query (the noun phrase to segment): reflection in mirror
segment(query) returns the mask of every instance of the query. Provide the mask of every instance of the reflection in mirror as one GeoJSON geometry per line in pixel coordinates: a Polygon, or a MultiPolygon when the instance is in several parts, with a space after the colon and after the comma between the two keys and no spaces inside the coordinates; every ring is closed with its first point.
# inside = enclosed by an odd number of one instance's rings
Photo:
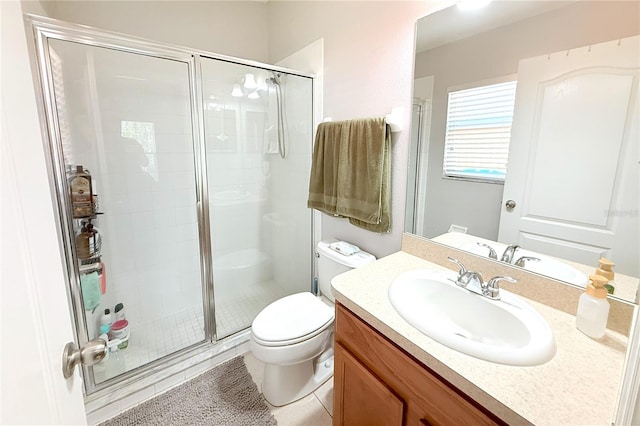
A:
{"type": "Polygon", "coordinates": [[[580,2],[494,1],[483,9],[470,13],[451,7],[420,19],[417,24],[412,141],[407,200],[406,231],[487,257],[494,251],[499,262],[508,246],[518,245],[509,262],[574,285],[584,285],[587,276],[594,273],[602,256],[615,262],[614,296],[635,302],[640,272],[639,228],[640,180],[638,165],[639,152],[640,2],[580,2]],[[507,94],[509,85],[515,85],[515,96],[507,94]]]}

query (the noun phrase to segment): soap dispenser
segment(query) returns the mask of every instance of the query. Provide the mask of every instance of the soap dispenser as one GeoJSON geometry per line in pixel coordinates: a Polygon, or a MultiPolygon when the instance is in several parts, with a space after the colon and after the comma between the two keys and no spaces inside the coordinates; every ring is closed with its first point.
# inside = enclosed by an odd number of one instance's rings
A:
{"type": "Polygon", "coordinates": [[[598,267],[595,272],[595,275],[599,275],[607,279],[608,283],[604,285],[607,290],[609,294],[614,294],[615,286],[614,278],[615,274],[613,270],[615,263],[608,259],[604,258],[600,258],[598,267]]]}
{"type": "Polygon", "coordinates": [[[589,283],[586,288],[584,293],[580,296],[579,301],[576,319],[576,327],[582,332],[588,336],[594,338],[600,338],[604,336],[610,307],[606,298],[608,293],[604,285],[608,282],[607,278],[597,275],[591,275],[589,278],[589,283]]]}

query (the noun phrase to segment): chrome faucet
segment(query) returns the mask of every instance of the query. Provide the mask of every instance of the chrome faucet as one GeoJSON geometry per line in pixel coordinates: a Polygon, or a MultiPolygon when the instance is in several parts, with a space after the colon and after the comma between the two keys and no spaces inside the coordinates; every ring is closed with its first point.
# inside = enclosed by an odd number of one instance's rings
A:
{"type": "Polygon", "coordinates": [[[490,246],[486,244],[481,242],[477,242],[477,245],[488,249],[489,250],[489,254],[488,256],[489,258],[497,260],[497,254],[495,250],[490,246]]]}
{"type": "Polygon", "coordinates": [[[511,277],[503,276],[498,276],[493,278],[486,282],[484,282],[480,272],[471,271],[467,270],[459,260],[449,256],[448,259],[459,267],[459,271],[457,279],[454,281],[457,286],[465,288],[469,291],[483,296],[493,300],[500,300],[499,285],[499,281],[505,281],[513,283],[517,281],[511,277]]]}
{"type": "Polygon", "coordinates": [[[515,253],[520,247],[517,245],[513,244],[508,246],[507,246],[502,255],[500,260],[507,263],[512,263],[515,253]]]}
{"type": "Polygon", "coordinates": [[[508,276],[498,276],[489,280],[483,287],[483,295],[493,300],[500,300],[500,296],[499,289],[500,291],[499,282],[502,281],[506,281],[511,283],[515,283],[518,281],[508,276]]]}
{"type": "Polygon", "coordinates": [[[529,261],[533,262],[537,262],[541,261],[541,259],[536,257],[528,256],[522,256],[515,262],[514,263],[515,266],[524,267],[526,262],[529,261]]]}
{"type": "Polygon", "coordinates": [[[481,274],[478,272],[472,271],[468,271],[464,266],[459,260],[452,257],[448,257],[449,260],[456,264],[459,268],[459,272],[455,284],[464,288],[468,288],[470,284],[472,287],[468,289],[470,290],[475,287],[480,288],[482,287],[483,280],[481,274]]]}

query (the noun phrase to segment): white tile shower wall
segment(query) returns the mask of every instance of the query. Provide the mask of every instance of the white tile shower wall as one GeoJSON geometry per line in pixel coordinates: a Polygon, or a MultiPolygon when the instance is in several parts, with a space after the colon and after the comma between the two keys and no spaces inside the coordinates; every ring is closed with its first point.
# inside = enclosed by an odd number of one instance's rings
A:
{"type": "MultiPolygon", "coordinates": [[[[158,148],[165,152],[150,151],[144,154],[157,160],[157,179],[143,184],[139,174],[116,169],[104,175],[108,182],[114,175],[125,178],[122,184],[127,189],[126,198],[121,192],[119,199],[113,200],[115,205],[122,204],[111,216],[106,211],[107,222],[106,241],[109,228],[120,229],[116,240],[109,240],[114,246],[112,251],[108,242],[105,246],[105,259],[110,258],[126,276],[114,275],[111,280],[116,294],[126,307],[128,319],[133,322],[154,318],[160,318],[201,304],[200,297],[192,299],[193,294],[183,291],[185,284],[181,282],[181,277],[197,278],[186,287],[200,290],[199,265],[187,260],[198,259],[198,248],[193,161],[191,150],[190,134],[163,134],[161,125],[156,130],[158,148]]],[[[168,117],[148,114],[144,119],[155,124],[168,117]]],[[[106,202],[110,198],[105,194],[106,202]]]]}
{"type": "Polygon", "coordinates": [[[312,93],[310,79],[289,75],[282,78],[283,97],[288,128],[287,135],[287,158],[283,160],[277,154],[269,157],[270,171],[269,190],[271,194],[271,201],[268,222],[272,233],[271,252],[274,259],[274,279],[289,292],[307,291],[311,289],[311,252],[299,248],[312,246],[310,216],[311,212],[306,206],[311,159],[313,116],[311,108],[312,93]]]}
{"type": "MultiPolygon", "coordinates": [[[[209,195],[211,202],[210,209],[214,256],[218,257],[249,248],[260,247],[260,220],[264,206],[264,178],[261,154],[256,145],[247,135],[247,113],[254,113],[251,117],[260,115],[260,105],[247,105],[246,100],[227,105],[221,110],[208,110],[205,129],[206,137],[209,195]]],[[[222,95],[216,95],[222,99],[222,95]]]]}
{"type": "Polygon", "coordinates": [[[214,237],[214,257],[221,257],[244,249],[260,247],[261,212],[264,211],[265,200],[254,193],[249,185],[245,185],[243,190],[225,190],[220,193],[228,192],[233,197],[235,193],[241,199],[233,200],[216,200],[215,191],[210,207],[212,232],[214,237]]]}
{"type": "MultiPolygon", "coordinates": [[[[100,315],[106,307],[112,310],[116,303],[124,303],[127,318],[133,329],[191,309],[202,309],[196,207],[194,165],[186,65],[149,58],[139,58],[124,54],[116,56],[121,66],[135,68],[140,61],[159,66],[162,70],[159,74],[172,72],[177,83],[168,88],[157,82],[135,83],[106,74],[107,64],[114,59],[114,52],[93,51],[96,62],[95,74],[96,86],[89,94],[97,97],[98,101],[85,101],[89,84],[77,84],[75,92],[68,93],[77,97],[72,103],[77,119],[84,113],[85,119],[72,129],[74,161],[91,170],[100,202],[100,210],[104,212],[95,222],[103,236],[102,256],[107,268],[107,291],[94,314],[87,313],[87,321],[92,338],[97,332],[100,315]],[[152,124],[149,141],[122,139],[121,126],[124,121],[152,124]],[[92,120],[86,120],[87,115],[93,115],[92,120]]],[[[66,64],[71,65],[75,59],[70,55],[66,64]]]]}

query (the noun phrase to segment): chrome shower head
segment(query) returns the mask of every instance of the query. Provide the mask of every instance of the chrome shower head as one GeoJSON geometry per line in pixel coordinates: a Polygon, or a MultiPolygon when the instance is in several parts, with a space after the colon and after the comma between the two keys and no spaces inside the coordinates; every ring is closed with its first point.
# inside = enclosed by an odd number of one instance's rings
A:
{"type": "Polygon", "coordinates": [[[273,77],[267,78],[266,81],[269,84],[280,86],[280,76],[281,74],[273,72],[273,74],[272,72],[273,77]]]}

